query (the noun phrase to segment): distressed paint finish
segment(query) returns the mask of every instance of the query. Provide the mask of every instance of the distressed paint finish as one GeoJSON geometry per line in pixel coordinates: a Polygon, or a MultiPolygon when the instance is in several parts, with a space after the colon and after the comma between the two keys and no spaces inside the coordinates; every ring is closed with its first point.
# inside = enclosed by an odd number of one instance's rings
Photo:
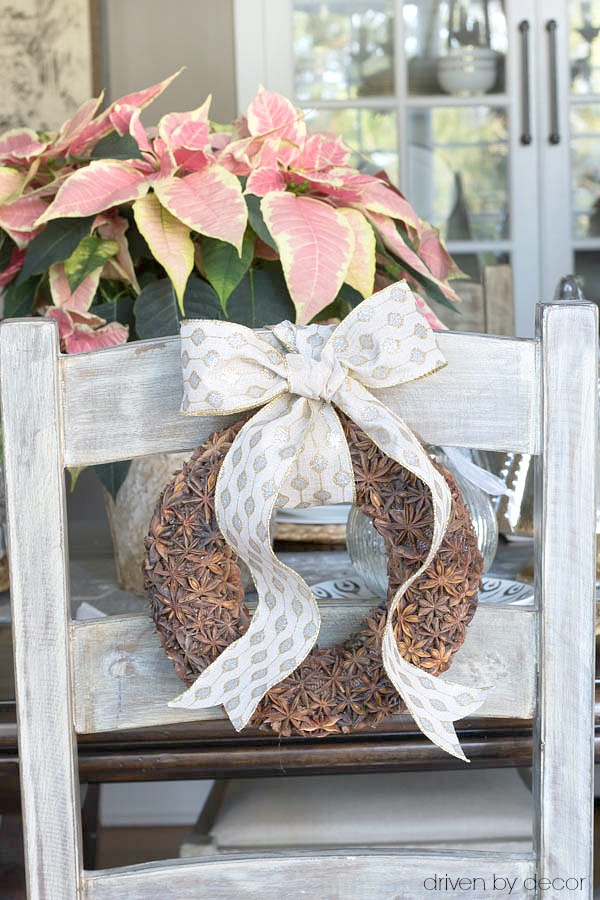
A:
{"type": "MultiPolygon", "coordinates": [[[[71,628],[73,672],[77,674],[75,697],[75,725],[78,733],[92,733],[160,724],[226,718],[221,707],[192,710],[169,708],[166,703],[181,691],[182,686],[157,637],[153,623],[144,615],[112,617],[73,624],[71,628]]],[[[460,682],[494,686],[478,715],[531,719],[534,705],[536,658],[532,650],[535,644],[536,614],[533,610],[482,605],[469,628],[465,644],[456,655],[446,677],[460,682]]],[[[346,637],[355,628],[372,605],[372,601],[352,602],[320,602],[322,621],[320,646],[329,646],[346,637]]]]}
{"type": "Polygon", "coordinates": [[[34,323],[23,321],[0,326],[2,411],[7,498],[11,593],[21,785],[24,813],[24,836],[27,864],[28,896],[33,900],[59,900],[76,897],[81,854],[78,777],[76,771],[76,749],[72,721],[68,643],[68,573],[66,559],[64,476],[62,467],[61,422],[58,383],[58,341],[54,322],[34,323]]]}
{"type": "Polygon", "coordinates": [[[427,896],[467,896],[476,900],[506,897],[531,900],[533,893],[524,888],[525,880],[534,877],[534,862],[531,854],[456,852],[366,851],[358,850],[343,852],[264,854],[260,857],[233,854],[200,861],[180,860],[168,866],[158,863],[115,870],[109,875],[102,872],[88,873],[83,885],[83,900],[107,900],[118,895],[131,900],[197,900],[200,896],[212,900],[283,900],[413,900],[423,900],[427,896]],[[467,876],[475,887],[464,891],[425,891],[423,882],[436,874],[456,879],[467,876]],[[497,887],[494,891],[494,875],[497,887]]]}
{"type": "MultiPolygon", "coordinates": [[[[130,345],[80,357],[58,358],[55,324],[45,321],[11,321],[0,327],[2,383],[22,781],[29,895],[36,900],[100,900],[119,895],[131,900],[251,897],[343,896],[345,900],[400,898],[423,900],[423,880],[435,873],[484,879],[485,890],[470,890],[470,896],[488,898],[493,874],[513,885],[492,895],[530,898],[526,877],[591,877],[592,747],[595,479],[597,420],[597,310],[591,305],[542,307],[542,343],[452,334],[438,336],[450,366],[434,378],[417,382],[386,398],[430,441],[542,453],[540,480],[542,501],[537,518],[541,615],[538,744],[541,752],[536,774],[538,860],[531,855],[391,852],[298,854],[152,864],[107,872],[81,872],[79,801],[73,728],[75,717],[84,731],[91,726],[92,706],[84,687],[75,715],[70,698],[69,636],[73,638],[74,675],[97,671],[101,653],[118,690],[133,683],[137,665],[153,665],[146,651],[153,639],[156,665],[169,666],[147,620],[136,634],[132,617],[69,627],[68,576],[65,559],[64,467],[194,446],[218,424],[178,416],[181,383],[178,340],[130,345]],[[114,630],[121,643],[109,651],[104,642],[114,630]]],[[[502,687],[492,702],[505,705],[511,700],[512,680],[532,681],[534,610],[482,608],[469,633],[469,640],[451,671],[483,671],[502,687]]],[[[124,712],[144,709],[134,690],[121,708],[102,696],[92,713],[119,722],[124,712]]],[[[514,687],[513,703],[531,702],[531,690],[514,687]]],[[[342,626],[334,614],[332,635],[342,626]]]]}
{"type": "Polygon", "coordinates": [[[534,753],[538,851],[540,856],[539,875],[550,877],[561,874],[587,878],[591,898],[593,806],[595,539],[595,467],[598,433],[598,310],[594,303],[539,307],[538,312],[538,332],[541,338],[541,373],[543,413],[543,444],[537,472],[535,533],[538,544],[536,579],[540,595],[540,656],[539,705],[534,753]]]}
{"type": "MultiPolygon", "coordinates": [[[[64,357],[60,361],[64,393],[65,465],[72,466],[88,465],[114,459],[125,459],[168,450],[188,450],[205,440],[213,432],[237,417],[204,418],[179,416],[179,408],[183,391],[178,337],[158,341],[135,342],[122,347],[64,357]]],[[[438,333],[438,343],[449,365],[431,377],[398,387],[374,392],[413,427],[425,441],[435,444],[451,444],[491,449],[510,449],[527,453],[538,452],[538,415],[535,342],[466,334],[438,333]],[[499,377],[489,377],[484,373],[499,372],[499,377]]]]}

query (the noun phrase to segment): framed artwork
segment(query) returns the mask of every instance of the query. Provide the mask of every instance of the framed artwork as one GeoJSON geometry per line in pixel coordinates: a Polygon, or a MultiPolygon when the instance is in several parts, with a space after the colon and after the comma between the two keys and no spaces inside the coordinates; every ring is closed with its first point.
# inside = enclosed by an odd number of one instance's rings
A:
{"type": "Polygon", "coordinates": [[[3,74],[3,83],[0,95],[0,132],[12,128],[26,126],[39,130],[55,130],[97,89],[99,80],[98,15],[97,0],[0,0],[0,70],[3,74]]]}

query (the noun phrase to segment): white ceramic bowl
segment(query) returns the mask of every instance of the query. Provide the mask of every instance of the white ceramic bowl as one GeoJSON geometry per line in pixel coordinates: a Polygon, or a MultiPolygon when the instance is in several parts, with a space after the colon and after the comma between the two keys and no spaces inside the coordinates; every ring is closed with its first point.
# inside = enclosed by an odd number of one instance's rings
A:
{"type": "Polygon", "coordinates": [[[485,93],[491,89],[496,81],[497,73],[498,57],[496,53],[488,48],[474,47],[463,47],[449,51],[448,55],[440,58],[438,62],[437,73],[439,85],[445,92],[456,95],[485,93]]]}

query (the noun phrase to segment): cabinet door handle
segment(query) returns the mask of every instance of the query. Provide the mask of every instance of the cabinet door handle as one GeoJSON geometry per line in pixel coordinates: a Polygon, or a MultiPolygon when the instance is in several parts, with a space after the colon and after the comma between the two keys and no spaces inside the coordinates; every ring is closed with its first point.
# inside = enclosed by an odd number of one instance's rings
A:
{"type": "Polygon", "coordinates": [[[556,32],[558,26],[556,20],[550,19],[546,24],[546,30],[548,34],[549,84],[550,116],[550,131],[548,140],[551,145],[556,145],[560,143],[558,97],[557,60],[556,32]]]}
{"type": "Polygon", "coordinates": [[[530,25],[529,20],[522,20],[518,25],[521,36],[521,132],[520,141],[522,145],[530,145],[533,141],[531,130],[530,85],[529,42],[529,37],[530,25]]]}

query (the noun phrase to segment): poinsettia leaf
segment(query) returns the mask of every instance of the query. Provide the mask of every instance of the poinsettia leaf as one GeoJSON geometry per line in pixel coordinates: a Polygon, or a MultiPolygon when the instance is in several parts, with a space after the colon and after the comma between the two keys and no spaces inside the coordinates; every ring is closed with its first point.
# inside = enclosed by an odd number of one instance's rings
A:
{"type": "Polygon", "coordinates": [[[132,116],[135,115],[135,110],[141,111],[145,108],[166,89],[173,80],[182,71],[180,70],[163,81],[148,88],[128,94],[114,101],[105,111],[86,125],[77,135],[76,139],[70,147],[71,152],[78,153],[84,153],[86,149],[98,142],[102,138],[114,130],[115,112],[120,108],[132,111],[132,116]]]}
{"type": "Polygon", "coordinates": [[[51,297],[55,306],[70,312],[88,313],[91,306],[95,299],[100,280],[101,268],[97,267],[84,278],[74,291],[70,287],[65,271],[65,263],[56,263],[50,269],[48,274],[51,297]]]}
{"type": "MultiPolygon", "coordinates": [[[[137,335],[142,339],[174,335],[179,332],[179,324],[182,318],[181,312],[171,280],[165,278],[152,282],[145,286],[135,302],[134,311],[137,335]]],[[[202,279],[192,274],[189,278],[184,297],[185,318],[211,318],[222,319],[223,316],[218,298],[212,287],[202,279]]]]}
{"type": "Polygon", "coordinates": [[[23,267],[18,277],[18,283],[24,283],[30,276],[47,271],[53,263],[64,261],[71,255],[84,237],[90,233],[94,217],[90,216],[85,218],[75,219],[57,219],[50,222],[45,227],[31,242],[27,248],[23,267]]]}
{"type": "Polygon", "coordinates": [[[0,166],[0,203],[6,203],[16,198],[20,195],[26,180],[26,174],[8,166],[0,166]]]}
{"type": "Polygon", "coordinates": [[[158,135],[172,151],[181,148],[193,151],[203,150],[210,141],[210,124],[208,115],[212,98],[210,94],[201,106],[194,110],[182,113],[168,113],[161,118],[158,125],[158,135]]]}
{"type": "Polygon", "coordinates": [[[64,262],[64,270],[70,288],[73,294],[87,276],[103,266],[105,262],[116,255],[119,250],[119,245],[116,241],[104,239],[95,235],[88,235],[82,239],[74,251],[64,262]]]}
{"type": "Polygon", "coordinates": [[[103,464],[98,464],[94,466],[94,470],[103,486],[110,495],[114,501],[117,497],[119,490],[124,482],[129,470],[131,464],[131,460],[125,460],[103,464]]]}
{"type": "MultiPolygon", "coordinates": [[[[128,329],[119,323],[114,322],[96,327],[93,322],[89,322],[89,327],[85,327],[86,323],[75,324],[75,328],[61,338],[64,344],[65,352],[69,354],[90,352],[121,345],[128,341],[129,336],[128,329]]],[[[47,315],[51,315],[51,309],[47,315]]]]}
{"type": "Polygon", "coordinates": [[[253,328],[276,324],[285,320],[295,320],[295,310],[280,266],[276,265],[261,270],[250,270],[230,296],[227,309],[227,319],[253,328]]]}
{"type": "Polygon", "coordinates": [[[248,213],[248,222],[254,231],[263,242],[277,252],[277,247],[273,238],[265,223],[260,206],[260,198],[254,195],[247,194],[245,197],[248,213]]]}
{"type": "Polygon", "coordinates": [[[372,221],[378,233],[378,248],[381,244],[388,259],[388,268],[391,274],[397,275],[399,271],[394,271],[394,262],[397,269],[404,270],[416,280],[423,288],[428,297],[453,310],[457,309],[455,303],[461,300],[450,285],[439,280],[430,271],[414,250],[407,236],[403,235],[391,218],[375,213],[368,213],[368,217],[372,221]],[[392,261],[389,260],[389,250],[393,254],[392,261]]]}
{"type": "Polygon", "coordinates": [[[247,208],[242,194],[240,182],[237,177],[218,164],[207,165],[202,171],[182,177],[164,179],[155,184],[155,191],[161,203],[171,214],[196,232],[231,243],[240,251],[247,223],[247,208]]]}
{"type": "Polygon", "coordinates": [[[98,142],[91,152],[90,156],[91,160],[110,159],[121,160],[142,159],[143,157],[138,144],[134,137],[128,133],[121,135],[114,131],[107,135],[98,142]]]}
{"type": "Polygon", "coordinates": [[[274,190],[285,190],[286,182],[280,170],[271,166],[264,165],[253,170],[248,177],[246,191],[250,194],[261,197],[274,190]]]}
{"type": "Polygon", "coordinates": [[[398,190],[391,187],[377,179],[373,178],[361,189],[361,199],[357,206],[382,215],[397,219],[405,223],[415,233],[419,233],[419,219],[413,207],[398,190]]]}
{"type": "Polygon", "coordinates": [[[296,109],[290,101],[282,95],[270,92],[261,87],[247,110],[247,125],[251,136],[265,135],[274,132],[280,138],[284,138],[296,144],[301,144],[306,135],[306,125],[301,111],[296,109]]]}
{"type": "Polygon", "coordinates": [[[422,229],[419,240],[418,251],[420,257],[426,264],[429,269],[438,279],[445,280],[452,278],[468,277],[460,269],[448,252],[438,229],[421,220],[422,229]]]}
{"type": "Polygon", "coordinates": [[[12,235],[19,246],[26,246],[31,238],[29,234],[37,228],[37,221],[46,211],[48,207],[46,202],[37,195],[27,195],[5,205],[0,205],[0,226],[12,235]]]}
{"type": "MultiPolygon", "coordinates": [[[[436,282],[417,270],[413,269],[409,264],[405,264],[406,271],[412,275],[418,283],[422,286],[427,297],[450,309],[454,312],[460,312],[460,310],[455,302],[444,294],[442,290],[436,282]]],[[[453,295],[456,292],[452,291],[453,295]]]]}
{"type": "Polygon", "coordinates": [[[296,309],[298,323],[303,324],[311,320],[335,299],[345,279],[355,246],[354,234],[346,219],[331,206],[317,199],[291,193],[273,192],[262,199],[261,208],[265,221],[277,244],[289,292],[296,309]]]}
{"type": "Polygon", "coordinates": [[[148,189],[148,176],[125,161],[109,160],[94,160],[85,168],[74,171],[60,187],[52,204],[39,217],[38,225],[50,220],[61,217],[80,217],[94,214],[126,202],[134,200],[144,195],[148,189]]]}
{"type": "Polygon", "coordinates": [[[38,275],[33,275],[24,282],[20,283],[16,280],[6,287],[4,294],[4,317],[8,318],[26,316],[30,315],[33,309],[35,303],[37,291],[41,281],[42,277],[38,275]]]}
{"type": "Polygon", "coordinates": [[[243,240],[241,257],[233,246],[225,242],[209,238],[203,238],[201,245],[202,263],[206,277],[217,293],[224,314],[227,314],[227,303],[231,294],[249,269],[253,257],[254,241],[254,234],[248,229],[243,240]]]}
{"type": "Polygon", "coordinates": [[[152,193],[145,196],[136,201],[133,206],[134,217],[139,230],[147,242],[154,256],[163,267],[173,284],[182,313],[185,287],[194,264],[194,248],[189,227],[174,216],[161,204],[156,194],[152,193]]]}
{"type": "Polygon", "coordinates": [[[373,294],[375,274],[375,257],[376,243],[373,229],[362,213],[355,209],[347,208],[338,209],[339,215],[343,216],[353,230],[355,242],[355,246],[345,279],[346,283],[354,288],[365,298],[373,294]]]}
{"type": "Polygon", "coordinates": [[[404,263],[400,265],[397,260],[388,253],[383,246],[378,246],[377,255],[387,275],[393,282],[410,276],[414,281],[413,292],[415,292],[417,285],[421,288],[424,294],[430,299],[434,300],[459,315],[463,314],[458,304],[447,298],[435,283],[429,280],[420,273],[415,270],[411,270],[410,266],[404,263]]]}
{"type": "Polygon", "coordinates": [[[28,159],[38,157],[46,148],[49,143],[40,141],[36,132],[28,128],[17,128],[4,132],[0,137],[0,160],[4,158],[28,159]]]}

